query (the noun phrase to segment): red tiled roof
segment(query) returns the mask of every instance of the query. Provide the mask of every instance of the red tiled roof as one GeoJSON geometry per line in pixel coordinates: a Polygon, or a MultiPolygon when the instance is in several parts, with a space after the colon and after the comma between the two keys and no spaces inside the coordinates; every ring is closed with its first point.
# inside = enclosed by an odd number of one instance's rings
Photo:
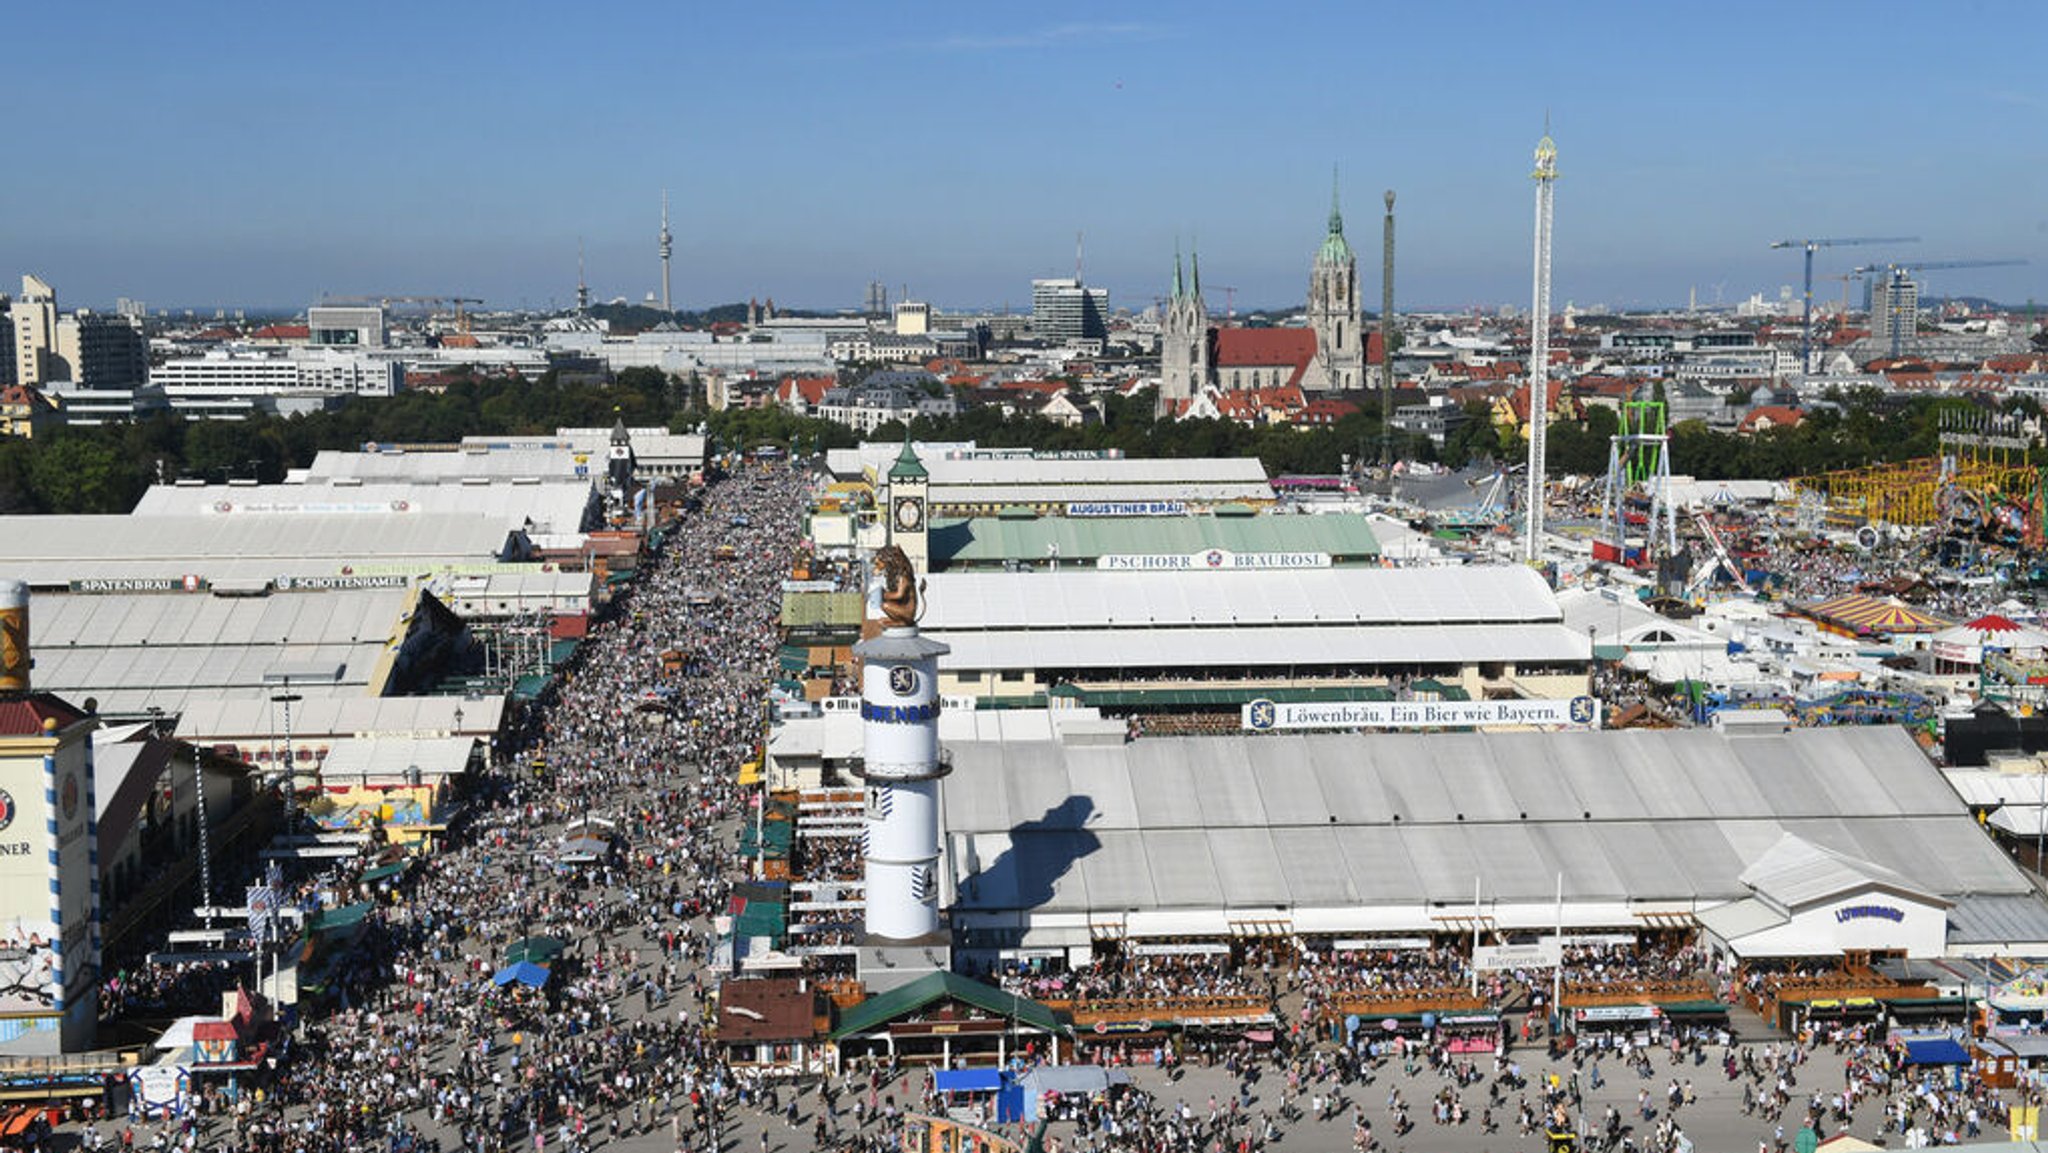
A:
{"type": "Polygon", "coordinates": [[[83,719],[85,714],[53,694],[38,692],[0,698],[0,737],[33,737],[44,733],[44,720],[55,719],[59,731],[83,719]]]}
{"type": "Polygon", "coordinates": [[[1993,356],[1985,361],[1983,367],[1987,372],[2002,373],[2028,373],[2037,371],[2041,361],[2041,357],[2025,354],[1993,356]]]}
{"type": "Polygon", "coordinates": [[[1303,328],[1224,328],[1216,332],[1215,364],[1219,367],[1261,367],[1304,366],[1312,361],[1316,351],[1314,330],[1303,328]]]}
{"type": "Polygon", "coordinates": [[[272,324],[257,329],[251,333],[251,339],[262,340],[309,340],[310,333],[309,326],[292,324],[272,324]]]}
{"type": "Polygon", "coordinates": [[[826,391],[836,386],[836,380],[831,377],[790,377],[783,380],[777,390],[778,397],[787,402],[799,396],[809,405],[820,404],[826,391]]]}
{"type": "Polygon", "coordinates": [[[1803,422],[1804,416],[1800,410],[1791,407],[1774,405],[1759,407],[1749,412],[1742,421],[1740,427],[1740,431],[1754,431],[1761,427],[1795,427],[1803,422]]]}

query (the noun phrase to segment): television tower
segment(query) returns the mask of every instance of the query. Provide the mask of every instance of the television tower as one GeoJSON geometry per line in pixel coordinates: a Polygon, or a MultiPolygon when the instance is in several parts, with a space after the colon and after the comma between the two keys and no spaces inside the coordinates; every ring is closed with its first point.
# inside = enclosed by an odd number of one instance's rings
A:
{"type": "Polygon", "coordinates": [[[662,267],[662,283],[661,306],[664,312],[672,311],[671,292],[670,260],[672,253],[672,235],[669,228],[668,217],[668,196],[665,188],[662,194],[662,216],[658,249],[662,267]]]}
{"type": "Polygon", "coordinates": [[[1553,188],[1556,177],[1556,147],[1546,125],[1546,132],[1535,151],[1536,212],[1534,250],[1534,280],[1529,371],[1529,429],[1525,513],[1525,560],[1534,563],[1540,559],[1545,505],[1545,484],[1549,338],[1548,321],[1550,309],[1553,188]]]}
{"type": "Polygon", "coordinates": [[[578,251],[578,283],[576,295],[577,303],[577,310],[579,314],[588,313],[590,302],[590,294],[585,275],[584,248],[582,240],[579,236],[578,251]]]}

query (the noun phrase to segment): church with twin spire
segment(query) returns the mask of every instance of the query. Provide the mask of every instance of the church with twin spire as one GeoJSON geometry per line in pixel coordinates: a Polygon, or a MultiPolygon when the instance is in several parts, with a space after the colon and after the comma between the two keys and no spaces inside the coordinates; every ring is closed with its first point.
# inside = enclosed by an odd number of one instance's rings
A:
{"type": "Polygon", "coordinates": [[[1210,389],[1235,390],[1297,386],[1305,392],[1349,391],[1366,387],[1368,334],[1363,323],[1355,253],[1345,237],[1339,197],[1334,187],[1327,231],[1311,268],[1304,327],[1266,328],[1221,327],[1212,323],[1202,293],[1198,254],[1191,254],[1186,268],[1176,252],[1171,294],[1161,323],[1161,383],[1159,393],[1162,410],[1180,410],[1188,400],[1210,389]]]}

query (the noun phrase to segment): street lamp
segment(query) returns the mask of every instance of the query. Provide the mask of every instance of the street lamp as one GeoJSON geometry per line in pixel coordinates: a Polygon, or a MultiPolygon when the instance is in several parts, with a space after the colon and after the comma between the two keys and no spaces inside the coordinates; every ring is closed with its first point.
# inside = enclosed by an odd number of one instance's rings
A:
{"type": "MultiPolygon", "coordinates": [[[[205,778],[200,750],[197,745],[192,745],[192,763],[195,785],[200,881],[200,904],[205,911],[203,915],[204,926],[210,930],[213,925],[213,893],[210,860],[210,843],[205,778]]],[[[161,711],[152,708],[152,714],[161,711]]]]}
{"type": "Polygon", "coordinates": [[[289,674],[281,677],[282,689],[270,695],[271,702],[283,705],[283,750],[285,763],[286,809],[286,828],[288,834],[296,834],[299,814],[299,809],[296,791],[296,763],[293,756],[291,718],[291,705],[304,699],[302,695],[291,692],[289,674]]]}

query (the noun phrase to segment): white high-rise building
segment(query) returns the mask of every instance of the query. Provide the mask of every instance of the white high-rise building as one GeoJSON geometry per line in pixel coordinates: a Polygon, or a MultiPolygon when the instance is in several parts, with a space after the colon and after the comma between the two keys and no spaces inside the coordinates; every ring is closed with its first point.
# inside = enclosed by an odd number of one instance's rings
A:
{"type": "Polygon", "coordinates": [[[53,374],[51,362],[56,353],[57,308],[53,288],[38,277],[24,274],[22,278],[22,293],[10,306],[15,364],[14,381],[19,384],[39,387],[51,379],[68,378],[68,373],[53,374]]]}
{"type": "Polygon", "coordinates": [[[1917,334],[1919,285],[1902,273],[1889,273],[1875,278],[1871,287],[1870,327],[1871,338],[1890,350],[1894,356],[1911,347],[1917,334]]]}
{"type": "Polygon", "coordinates": [[[1033,280],[1033,335],[1042,340],[1100,339],[1106,337],[1109,296],[1107,289],[1085,287],[1077,277],[1033,280]]]}

